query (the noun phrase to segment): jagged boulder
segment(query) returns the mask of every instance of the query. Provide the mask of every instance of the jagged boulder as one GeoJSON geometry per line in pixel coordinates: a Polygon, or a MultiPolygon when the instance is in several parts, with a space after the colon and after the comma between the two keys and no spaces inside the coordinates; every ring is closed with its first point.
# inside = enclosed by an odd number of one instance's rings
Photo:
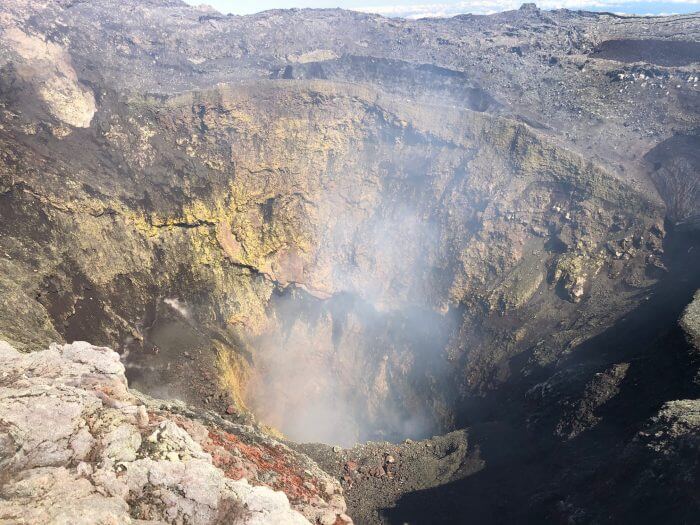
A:
{"type": "Polygon", "coordinates": [[[110,349],[81,342],[65,345],[51,345],[49,349],[23,355],[5,342],[0,342],[0,515],[3,522],[22,523],[194,523],[199,524],[222,523],[258,524],[349,523],[340,485],[314,465],[311,460],[254,429],[231,424],[211,414],[201,414],[200,418],[181,403],[161,403],[129,390],[119,355],[110,349]]]}

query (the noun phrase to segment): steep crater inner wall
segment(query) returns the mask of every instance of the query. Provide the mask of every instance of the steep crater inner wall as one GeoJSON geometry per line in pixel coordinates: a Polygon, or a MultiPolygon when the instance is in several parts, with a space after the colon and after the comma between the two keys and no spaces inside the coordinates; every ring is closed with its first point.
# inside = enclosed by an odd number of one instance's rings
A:
{"type": "MultiPolygon", "coordinates": [[[[294,438],[348,443],[369,438],[421,437],[453,428],[462,403],[522,372],[508,360],[537,343],[542,333],[579,317],[603,315],[586,301],[591,294],[617,292],[628,295],[651,279],[663,232],[660,210],[606,171],[542,139],[525,125],[484,114],[400,103],[368,88],[315,81],[273,81],[168,97],[148,97],[127,103],[106,96],[91,128],[60,137],[41,127],[42,143],[17,128],[8,143],[5,167],[9,174],[0,207],[7,230],[4,288],[8,293],[7,321],[22,308],[29,309],[41,338],[86,339],[122,349],[133,387],[162,396],[178,397],[246,419],[247,408],[294,438]]],[[[544,351],[534,366],[543,366],[555,358],[544,351]]]]}

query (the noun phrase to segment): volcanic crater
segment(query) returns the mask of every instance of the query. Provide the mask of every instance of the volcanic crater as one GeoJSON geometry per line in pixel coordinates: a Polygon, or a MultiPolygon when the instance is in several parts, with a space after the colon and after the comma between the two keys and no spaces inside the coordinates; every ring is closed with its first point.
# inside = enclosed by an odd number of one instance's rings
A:
{"type": "MultiPolygon", "coordinates": [[[[485,17],[397,20],[338,10],[271,11],[247,17],[226,16],[173,1],[8,1],[0,9],[0,292],[0,338],[22,353],[39,350],[54,342],[87,341],[119,352],[130,387],[144,395],[186,402],[152,411],[143,425],[162,425],[153,439],[173,430],[165,419],[195,435],[185,416],[206,425],[202,446],[219,468],[284,492],[309,520],[341,519],[340,486],[356,523],[495,523],[493,513],[515,522],[630,522],[647,515],[682,523],[699,504],[686,488],[697,482],[697,472],[681,476],[678,464],[647,459],[646,429],[679,421],[698,430],[697,319],[689,305],[700,282],[698,142],[700,19],[695,15],[645,19],[533,7],[485,17]],[[238,444],[252,429],[323,469],[306,478],[260,444],[238,444]],[[592,488],[602,478],[614,489],[633,487],[614,502],[592,488]],[[647,481],[651,466],[679,482],[663,488],[647,481]],[[320,478],[328,491],[312,512],[305,505],[320,491],[320,478]],[[256,471],[229,464],[238,453],[254,463],[256,471]]],[[[237,507],[215,513],[220,523],[236,522],[237,507]]],[[[161,519],[150,492],[142,516],[161,519]]],[[[663,446],[672,455],[683,436],[673,432],[663,446]]],[[[697,438],[683,444],[697,453],[697,438]]]]}

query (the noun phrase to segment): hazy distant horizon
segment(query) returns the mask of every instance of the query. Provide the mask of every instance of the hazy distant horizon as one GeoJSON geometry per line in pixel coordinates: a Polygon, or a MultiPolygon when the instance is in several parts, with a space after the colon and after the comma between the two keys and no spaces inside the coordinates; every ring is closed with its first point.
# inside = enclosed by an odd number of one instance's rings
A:
{"type": "MultiPolygon", "coordinates": [[[[246,0],[184,0],[191,5],[208,5],[221,12],[241,15],[250,14],[272,9],[309,8],[341,8],[393,17],[410,18],[435,17],[448,17],[460,14],[490,14],[519,8],[523,0],[486,0],[426,2],[425,0],[403,0],[395,4],[382,0],[262,0],[258,1],[246,0]]],[[[536,4],[543,9],[555,9],[566,8],[574,10],[602,11],[633,15],[654,15],[685,14],[700,11],[700,0],[628,1],[622,0],[545,0],[536,4]]]]}

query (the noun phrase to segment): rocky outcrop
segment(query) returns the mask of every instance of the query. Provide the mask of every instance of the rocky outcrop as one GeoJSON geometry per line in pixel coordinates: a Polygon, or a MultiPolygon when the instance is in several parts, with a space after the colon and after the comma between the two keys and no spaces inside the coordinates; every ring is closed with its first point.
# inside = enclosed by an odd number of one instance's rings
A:
{"type": "Polygon", "coordinates": [[[700,291],[697,291],[692,302],[686,308],[679,322],[689,344],[689,351],[692,369],[692,374],[694,374],[694,383],[700,387],[700,291]]]}
{"type": "Polygon", "coordinates": [[[650,420],[646,428],[640,432],[632,447],[639,447],[656,458],[646,464],[650,470],[662,468],[668,472],[674,472],[673,481],[669,480],[669,485],[681,491],[683,485],[694,486],[698,481],[698,452],[700,448],[700,400],[678,400],[666,403],[655,417],[650,420]]]}
{"type": "Polygon", "coordinates": [[[700,509],[697,498],[693,496],[700,481],[700,400],[676,400],[665,403],[656,415],[652,417],[612,463],[600,471],[601,485],[584,498],[573,498],[561,506],[564,516],[584,520],[604,520],[611,515],[622,516],[637,516],[650,523],[661,521],[680,523],[692,522],[700,509]],[[591,497],[596,498],[596,504],[592,504],[591,497]]]}
{"type": "Polygon", "coordinates": [[[680,320],[680,325],[686,334],[691,345],[700,353],[700,290],[695,295],[693,300],[686,308],[680,320]]]}
{"type": "Polygon", "coordinates": [[[250,427],[237,426],[205,413],[194,418],[183,404],[164,404],[128,389],[120,357],[111,350],[79,342],[68,345],[52,345],[49,349],[23,355],[2,341],[0,348],[2,375],[0,379],[0,477],[2,481],[0,511],[3,521],[15,523],[239,523],[254,524],[349,523],[340,485],[303,456],[250,427]]]}
{"type": "MultiPolygon", "coordinates": [[[[601,407],[617,395],[629,369],[629,363],[617,363],[600,372],[595,373],[592,378],[587,367],[571,367],[556,373],[545,382],[536,384],[526,394],[526,399],[538,408],[558,412],[553,431],[554,435],[566,439],[572,439],[596,426],[602,419],[597,413],[601,407]],[[583,382],[583,387],[579,386],[583,382]]],[[[533,410],[532,423],[536,422],[542,415],[533,410]]]]}
{"type": "MultiPolygon", "coordinates": [[[[612,489],[625,495],[617,501],[606,502],[607,506],[621,514],[642,510],[649,521],[665,520],[682,523],[692,521],[700,510],[700,504],[694,494],[700,481],[700,399],[678,399],[665,402],[654,416],[647,420],[612,466],[605,469],[611,478],[606,487],[624,487],[624,491],[612,489]]],[[[689,374],[694,384],[689,387],[688,391],[697,395],[700,384],[698,377],[698,330],[700,326],[698,292],[686,308],[679,322],[687,338],[689,351],[687,366],[695,370],[689,374]]]]}
{"type": "MultiPolygon", "coordinates": [[[[16,70],[19,81],[26,82],[28,87],[34,90],[49,112],[61,122],[70,126],[82,128],[88,127],[96,111],[94,95],[90,89],[80,84],[76,73],[72,65],[69,52],[57,43],[45,40],[42,36],[26,33],[17,27],[10,26],[5,29],[0,40],[0,45],[4,52],[5,67],[9,61],[16,70]],[[11,57],[17,57],[14,61],[11,57]]],[[[56,127],[54,131],[59,137],[70,133],[70,129],[56,127]]]]}

